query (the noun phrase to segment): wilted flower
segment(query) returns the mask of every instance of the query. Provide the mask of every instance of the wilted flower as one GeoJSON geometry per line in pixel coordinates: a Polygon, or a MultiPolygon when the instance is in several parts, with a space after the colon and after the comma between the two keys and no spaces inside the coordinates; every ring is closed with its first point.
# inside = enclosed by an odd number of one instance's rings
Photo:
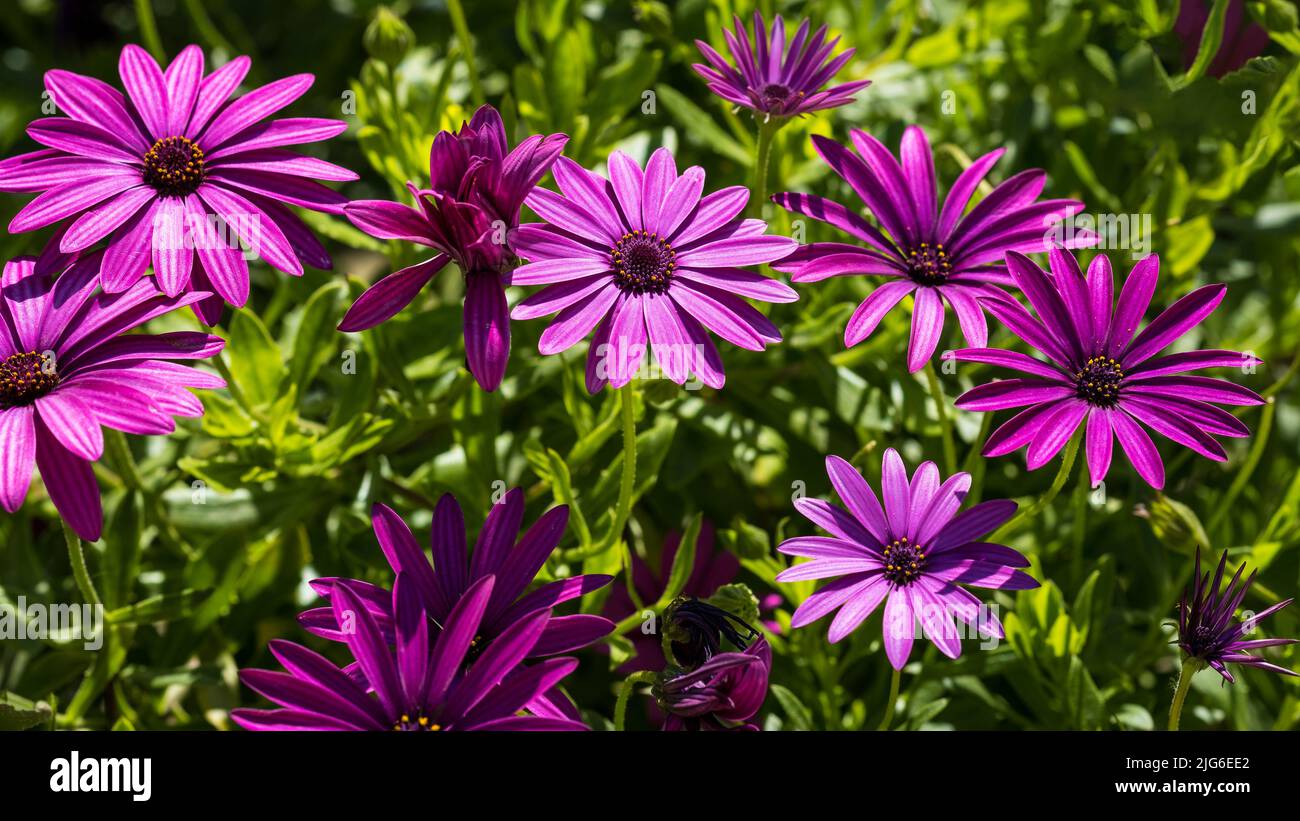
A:
{"type": "Polygon", "coordinates": [[[885,450],[882,474],[883,508],[870,486],[848,462],[834,455],[826,458],[827,475],[849,512],[813,497],[796,499],[796,509],[832,537],[795,537],[780,544],[779,552],[813,559],[780,572],[778,582],[839,577],[809,596],[793,613],[791,627],[802,627],[838,609],[827,636],[833,644],[850,634],[884,601],[884,643],[887,656],[894,669],[903,669],[913,645],[914,625],[919,619],[926,636],[943,654],[955,659],[961,652],[960,635],[953,621],[954,616],[986,635],[1003,637],[1002,625],[963,585],[1010,590],[1036,588],[1039,583],[1018,569],[1030,564],[1020,553],[1006,546],[976,541],[1008,520],[1016,510],[1016,503],[1008,500],[985,501],[957,515],[972,481],[968,473],[958,473],[943,482],[934,462],[924,462],[909,480],[902,458],[893,448],[885,450]]]}
{"type": "Polygon", "coordinates": [[[668,669],[652,689],[658,704],[667,714],[663,729],[667,731],[698,730],[758,730],[757,726],[749,722],[761,707],[766,696],[772,660],[770,647],[765,639],[759,638],[743,651],[720,653],[691,671],[668,669]]]}
{"type": "Polygon", "coordinates": [[[1234,663],[1292,676],[1300,675],[1247,652],[1255,649],[1296,644],[1298,639],[1245,639],[1259,621],[1289,605],[1293,599],[1281,601],[1241,621],[1233,619],[1258,571],[1253,571],[1243,584],[1239,581],[1246,564],[1241,564],[1225,589],[1219,590],[1226,566],[1227,550],[1222,556],[1211,583],[1209,572],[1201,574],[1199,547],[1196,552],[1195,579],[1189,602],[1186,589],[1179,603],[1178,644],[1189,659],[1194,659],[1211,667],[1230,683],[1235,680],[1225,665],[1234,663]]]}
{"type": "Polygon", "coordinates": [[[694,64],[693,69],[707,81],[709,89],[723,99],[770,117],[788,117],[836,107],[852,102],[854,93],[870,85],[869,80],[851,82],[828,88],[823,88],[856,53],[852,47],[831,58],[839,37],[826,41],[827,28],[823,26],[809,39],[810,21],[804,18],[787,48],[784,19],[778,15],[768,33],[762,15],[756,10],[753,19],[753,44],[739,16],[734,18],[734,33],[724,29],[724,36],[732,56],[734,66],[702,39],[694,41],[710,65],[694,64]]]}
{"type": "MultiPolygon", "coordinates": [[[[966,342],[977,348],[987,344],[987,324],[980,305],[1010,298],[999,286],[1012,284],[1001,261],[1008,251],[1046,251],[1054,223],[1082,209],[1082,202],[1070,200],[1037,200],[1047,174],[1038,168],[1022,172],[1001,183],[963,216],[970,198],[1005,150],[1001,148],[975,160],[954,182],[940,208],[936,196],[936,176],[929,142],[921,128],[912,125],[905,130],[900,149],[901,165],[883,144],[862,130],[850,131],[857,155],[827,137],[812,136],[817,152],[863,201],[885,233],[844,205],[815,195],[791,193],[773,194],[772,200],[787,210],[830,224],[864,243],[867,247],[836,242],[808,243],[772,267],[791,274],[792,283],[813,282],[836,276],[870,275],[887,277],[854,311],[845,329],[844,344],[850,348],[867,338],[904,296],[915,296],[907,361],[908,371],[917,372],[928,362],[939,343],[945,320],[944,302],[954,310],[966,342]]],[[[1094,232],[1075,229],[1068,239],[1068,247],[1086,247],[1098,241],[1094,232]]]]}
{"type": "Polygon", "coordinates": [[[695,669],[720,653],[723,639],[742,649],[759,636],[759,632],[739,616],[721,607],[695,597],[680,597],[667,607],[663,615],[664,629],[674,663],[687,669],[695,669]]]}
{"type": "Polygon", "coordinates": [[[227,99],[248,73],[251,60],[241,55],[204,78],[204,56],[196,45],[187,46],[163,72],[147,51],[129,44],[121,52],[119,68],[126,95],[99,80],[60,70],[46,72],[45,85],[65,117],[42,118],[28,125],[27,135],[47,148],[0,162],[0,191],[42,192],[13,218],[8,230],[17,233],[60,224],[36,264],[39,273],[60,271],[77,254],[106,239],[102,286],[106,293],[123,293],[139,280],[152,261],[157,287],[172,298],[189,289],[212,293],[194,309],[209,326],[219,319],[223,301],[243,307],[249,295],[248,263],[238,243],[213,226],[219,221],[272,267],[295,276],[303,274],[303,261],[320,269],[332,266],[327,253],[306,224],[281,203],[337,214],[347,198],[311,179],[343,181],[358,179],[355,173],[323,160],[286,151],[284,146],[327,140],[347,129],[345,121],[309,118],[266,119],[304,95],[315,78],[309,74],[296,75],[259,87],[232,101],[227,99]]]}
{"type": "Polygon", "coordinates": [[[1253,405],[1264,401],[1252,391],[1221,379],[1181,374],[1210,367],[1252,368],[1261,362],[1251,355],[1227,350],[1192,351],[1155,356],[1213,313],[1227,291],[1223,284],[1204,285],[1181,298],[1134,335],[1155,291],[1159,272],[1159,258],[1152,254],[1136,264],[1127,279],[1112,313],[1113,285],[1109,260],[1102,254],[1094,258],[1085,277],[1072,255],[1056,248],[1051,251],[1051,277],[1025,256],[1011,252],[1006,259],[1012,276],[1038,315],[1037,319],[1016,301],[986,301],[985,306],[1015,334],[1048,357],[1050,362],[1008,350],[981,348],[956,350],[952,358],[1009,368],[1030,375],[979,385],[955,400],[958,408],[984,412],[1026,407],[994,432],[983,447],[984,456],[1002,455],[1027,445],[1027,462],[1031,471],[1049,462],[1080,426],[1086,424],[1086,456],[1094,486],[1107,476],[1115,437],[1139,475],[1155,489],[1164,487],[1164,463],[1142,424],[1208,458],[1225,462],[1227,455],[1213,436],[1246,437],[1250,432],[1236,417],[1210,404],[1253,405]]]}
{"type": "Polygon", "coordinates": [[[510,230],[518,225],[520,206],[560,153],[568,138],[565,134],[531,135],[511,151],[499,113],[486,104],[457,132],[442,131],[435,138],[430,157],[430,187],[425,190],[406,184],[419,208],[383,200],[357,200],[346,205],[345,214],[358,227],[372,236],[429,246],[439,252],[435,257],[385,276],[359,297],[345,316],[338,330],[349,332],[365,330],[386,321],[408,305],[449,260],[455,262],[465,276],[464,334],[468,367],[483,390],[496,390],[504,376],[510,349],[509,311],[502,279],[518,262],[507,243],[510,230]]]}
{"type": "Polygon", "coordinates": [[[721,359],[707,330],[743,348],[758,351],[782,339],[776,327],[741,296],[769,302],[792,302],[798,297],[788,285],[742,268],[770,262],[787,255],[797,244],[789,238],[764,234],[766,222],[740,218],[750,192],[740,185],[702,197],[705,173],[693,166],[679,176],[672,153],[662,148],[654,152],[644,170],[621,150],[609,155],[609,181],[562,157],[552,169],[561,194],[538,188],[528,197],[528,205],[549,224],[527,224],[514,233],[512,243],[521,257],[532,261],[512,272],[512,285],[549,285],[518,304],[510,315],[519,320],[559,313],[540,338],[539,351],[547,355],[570,349],[595,329],[587,357],[586,386],[593,395],[607,383],[620,388],[636,376],[649,345],[660,368],[675,383],[684,384],[692,372],[709,387],[721,388],[726,378],[721,359]]]}
{"type": "Polygon", "coordinates": [[[200,290],[172,298],[160,293],[148,281],[138,282],[120,294],[97,293],[105,254],[96,251],[79,259],[57,279],[34,272],[33,258],[19,258],[6,263],[0,283],[0,489],[0,505],[12,514],[23,503],[36,465],[56,510],[79,536],[91,542],[100,538],[103,520],[100,493],[91,465],[104,453],[103,427],[139,435],[166,434],[176,429],[172,416],[201,417],[204,407],[188,388],[220,389],[226,383],[214,375],[165,360],[200,359],[215,356],[225,344],[221,338],[191,331],[146,336],[127,332],[159,316],[209,296],[200,290]]]}
{"type": "MultiPolygon", "coordinates": [[[[526,592],[562,538],[568,520],[568,508],[560,505],[548,511],[515,543],[524,515],[523,491],[514,488],[490,511],[471,555],[468,551],[462,510],[451,493],[442,496],[435,511],[432,532],[432,566],[404,521],[392,509],[377,503],[372,510],[375,535],[394,574],[407,573],[422,608],[433,621],[430,634],[437,635],[453,607],[472,586],[489,575],[497,579],[487,609],[482,613],[471,658],[509,631],[517,622],[603,587],[613,579],[606,575],[580,575],[551,582],[526,592]]],[[[588,646],[612,632],[614,623],[598,615],[575,614],[551,617],[539,639],[528,647],[530,659],[551,656],[588,646]]],[[[381,631],[387,636],[393,635],[392,595],[386,589],[358,580],[325,578],[312,581],[313,590],[328,599],[341,581],[362,600],[381,631]]],[[[336,619],[337,608],[323,607],[303,612],[298,619],[309,632],[333,640],[347,640],[336,619]]],[[[558,691],[550,695],[554,709],[571,715],[569,700],[558,691]]]]}
{"type": "Polygon", "coordinates": [[[577,660],[563,657],[521,667],[546,630],[551,617],[548,609],[537,610],[513,624],[475,658],[470,659],[479,642],[479,630],[493,592],[494,576],[481,577],[454,602],[435,641],[430,642],[430,621],[417,590],[420,583],[407,573],[398,573],[392,597],[394,642],[387,638],[361,595],[344,583],[337,584],[331,597],[336,620],[353,628],[342,635],[373,693],[319,654],[294,643],[276,640],[268,645],[272,653],[287,671],[241,670],[241,681],[283,709],[235,709],[230,718],[247,730],[489,731],[584,730],[586,725],[573,719],[520,714],[530,701],[548,691],[576,668],[577,660]]]}

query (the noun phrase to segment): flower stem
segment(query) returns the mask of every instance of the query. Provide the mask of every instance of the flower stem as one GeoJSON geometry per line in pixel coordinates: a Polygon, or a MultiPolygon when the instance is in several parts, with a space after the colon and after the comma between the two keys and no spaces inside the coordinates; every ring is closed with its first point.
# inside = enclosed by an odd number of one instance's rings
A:
{"type": "Polygon", "coordinates": [[[485,102],[485,98],[476,66],[474,49],[462,4],[459,0],[447,0],[447,6],[457,38],[460,42],[471,88],[471,97],[477,105],[485,102]]]}
{"type": "Polygon", "coordinates": [[[114,429],[104,428],[104,448],[106,460],[121,479],[125,486],[133,490],[143,490],[143,482],[128,443],[123,433],[114,429]]]}
{"type": "Polygon", "coordinates": [[[617,544],[630,516],[635,488],[636,470],[636,446],[635,401],[636,397],[635,382],[630,382],[619,390],[620,396],[623,433],[623,457],[621,481],[614,521],[602,547],[601,553],[617,544]]]}
{"type": "Polygon", "coordinates": [[[88,572],[81,540],[66,521],[61,519],[62,526],[68,551],[71,568],[77,585],[87,603],[94,605],[100,605],[101,601],[88,572]]]}
{"type": "Polygon", "coordinates": [[[928,362],[925,371],[928,386],[936,406],[936,411],[941,428],[945,463],[945,475],[949,476],[957,471],[957,463],[952,422],[947,411],[944,394],[932,362],[928,362]]]}
{"type": "Polygon", "coordinates": [[[989,537],[989,541],[996,542],[1014,529],[1014,526],[1022,520],[1032,519],[1049,505],[1059,493],[1066,483],[1071,473],[1082,439],[1082,428],[1071,437],[1064,449],[1061,466],[1049,489],[1032,504],[1022,509],[1010,520],[989,537]]]}
{"type": "Polygon", "coordinates": [[[638,684],[649,683],[653,681],[655,675],[649,671],[638,671],[628,676],[621,686],[614,713],[614,727],[616,731],[625,731],[627,705],[633,690],[638,684]]]}
{"type": "Polygon", "coordinates": [[[152,8],[150,0],[135,0],[135,11],[142,39],[151,55],[160,63],[166,64],[166,53],[163,47],[152,8]]]}
{"type": "Polygon", "coordinates": [[[761,217],[763,208],[767,201],[767,185],[773,140],[783,121],[776,119],[759,122],[755,160],[752,172],[750,211],[752,216],[761,217]]]}
{"type": "Polygon", "coordinates": [[[1186,696],[1189,690],[1192,679],[1197,672],[1205,666],[1199,659],[1189,658],[1184,661],[1181,669],[1175,694],[1171,706],[1169,717],[1168,729],[1173,732],[1178,730],[1182,710],[1186,696]]]}
{"type": "Polygon", "coordinates": [[[890,689],[884,715],[877,728],[878,732],[888,730],[893,718],[900,687],[901,673],[900,669],[892,669],[890,689]]]}

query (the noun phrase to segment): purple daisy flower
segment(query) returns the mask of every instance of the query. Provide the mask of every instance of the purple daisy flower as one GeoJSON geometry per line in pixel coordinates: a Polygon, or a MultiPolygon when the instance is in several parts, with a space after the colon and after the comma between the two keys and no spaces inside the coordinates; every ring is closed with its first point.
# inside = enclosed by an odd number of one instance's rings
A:
{"type": "MultiPolygon", "coordinates": [[[[517,623],[541,609],[550,609],[607,585],[613,578],[607,575],[579,575],[552,582],[526,592],[562,538],[568,519],[568,506],[558,506],[548,511],[515,543],[524,515],[524,493],[518,488],[510,490],[501,502],[492,507],[471,555],[467,550],[463,512],[452,494],[444,494],[435,510],[432,531],[432,565],[402,518],[385,505],[376,504],[371,513],[377,541],[395,574],[407,573],[422,607],[434,623],[431,633],[436,634],[452,609],[470,587],[489,575],[498,580],[476,634],[475,654],[494,643],[517,623]]],[[[595,643],[613,631],[614,623],[603,617],[584,613],[551,617],[541,637],[529,648],[529,658],[542,658],[576,650],[595,643]]],[[[390,640],[394,638],[395,613],[391,610],[392,594],[386,589],[360,580],[324,578],[310,582],[315,591],[328,600],[340,582],[362,600],[381,632],[390,640]]],[[[303,612],[298,619],[308,632],[335,641],[346,640],[333,607],[320,607],[303,612]]],[[[546,699],[553,710],[572,716],[569,700],[557,691],[546,699]]]]}
{"type": "Polygon", "coordinates": [[[430,642],[428,614],[423,610],[418,580],[406,573],[398,573],[390,606],[395,616],[395,652],[361,596],[344,583],[337,584],[332,597],[335,618],[356,628],[343,637],[375,694],[320,655],[298,644],[277,640],[269,643],[270,651],[288,672],[249,669],[239,672],[242,682],[283,709],[233,709],[231,719],[246,730],[491,731],[586,730],[584,723],[570,719],[520,714],[533,698],[553,688],[578,665],[574,658],[556,658],[525,667],[519,666],[547,629],[551,611],[542,608],[519,620],[467,665],[493,592],[495,578],[489,574],[472,584],[453,604],[435,641],[430,642]]]}
{"type": "Polygon", "coordinates": [[[1227,550],[1223,554],[1211,583],[1209,573],[1201,574],[1199,546],[1196,553],[1195,578],[1190,605],[1186,589],[1179,603],[1178,644],[1189,659],[1195,659],[1215,670],[1230,684],[1236,680],[1226,666],[1230,663],[1244,665],[1292,676],[1299,674],[1251,654],[1251,650],[1297,643],[1298,639],[1243,639],[1263,619],[1292,603],[1293,599],[1281,601],[1238,623],[1232,618],[1258,573],[1254,570],[1244,583],[1239,583],[1245,564],[1240,565],[1226,588],[1219,590],[1226,566],[1227,550]]]}
{"type": "Polygon", "coordinates": [[[1109,260],[1103,255],[1095,256],[1085,277],[1073,256],[1056,247],[1050,253],[1051,276],[1023,255],[1012,253],[1006,258],[1011,275],[1039,317],[1035,318],[1015,300],[987,301],[984,306],[1015,334],[1050,358],[1047,362],[1021,353],[984,347],[952,351],[953,359],[987,363],[1029,375],[977,386],[956,399],[957,408],[986,412],[1016,408],[1025,408],[991,434],[982,452],[986,456],[1000,456],[1027,445],[1027,464],[1032,471],[1053,459],[1080,425],[1086,425],[1086,457],[1094,486],[1107,476],[1115,438],[1140,476],[1157,490],[1164,486],[1164,465],[1143,425],[1208,458],[1225,462],[1227,455],[1213,436],[1246,437],[1250,431],[1236,417],[1210,404],[1252,405],[1264,402],[1255,392],[1221,379],[1184,374],[1209,367],[1255,367],[1262,362],[1251,355],[1225,350],[1194,351],[1155,356],[1205,319],[1220,303],[1227,289],[1222,283],[1204,286],[1181,298],[1134,335],[1156,289],[1160,259],[1152,254],[1133,266],[1112,312],[1113,281],[1109,260]]]}
{"type": "Polygon", "coordinates": [[[502,278],[518,263],[507,242],[508,231],[518,226],[520,209],[527,195],[547,172],[569,138],[565,134],[532,135],[511,150],[499,113],[486,104],[456,133],[442,131],[435,138],[430,157],[430,189],[407,185],[419,208],[382,200],[357,200],[346,205],[345,214],[358,228],[378,238],[411,242],[435,248],[437,256],[384,277],[360,296],[345,316],[338,330],[349,332],[366,330],[391,318],[413,301],[419,292],[449,261],[455,262],[465,276],[464,334],[468,368],[484,391],[496,390],[504,376],[510,349],[509,311],[502,278]]]}
{"type": "Polygon", "coordinates": [[[708,84],[709,89],[722,98],[770,117],[789,117],[841,106],[852,102],[854,93],[870,85],[870,79],[823,88],[856,52],[851,47],[831,59],[831,55],[839,40],[838,36],[826,42],[827,27],[823,26],[809,39],[810,21],[804,18],[787,48],[784,19],[778,14],[769,33],[760,12],[755,11],[753,22],[753,44],[739,16],[734,17],[734,33],[724,29],[723,33],[733,59],[731,64],[706,42],[697,39],[695,43],[710,65],[694,64],[693,68],[708,84]]]}
{"type": "Polygon", "coordinates": [[[209,296],[201,290],[173,298],[159,293],[149,282],[140,282],[120,294],[94,293],[101,282],[102,252],[94,252],[73,263],[58,279],[35,273],[35,261],[28,256],[6,263],[0,285],[0,506],[12,514],[23,504],[35,466],[57,511],[80,537],[93,542],[100,537],[103,519],[100,494],[91,465],[104,453],[102,426],[137,435],[167,434],[175,429],[174,416],[200,418],[204,406],[187,388],[224,388],[225,382],[214,375],[166,360],[201,359],[216,355],[225,345],[219,337],[185,331],[151,336],[125,333],[159,316],[209,296]]]}
{"type": "MultiPolygon", "coordinates": [[[[850,316],[845,332],[844,343],[849,348],[868,338],[884,317],[908,294],[915,296],[907,363],[910,372],[919,371],[931,358],[941,337],[945,319],[945,301],[954,311],[967,342],[975,348],[987,345],[987,327],[980,300],[1011,299],[999,286],[1012,284],[1001,261],[1008,251],[1047,251],[1052,224],[1080,210],[1083,204],[1073,200],[1037,200],[1047,176],[1040,168],[1023,171],[1000,184],[963,216],[971,196],[1005,150],[1000,148],[976,160],[955,180],[940,209],[936,195],[936,177],[930,146],[922,128],[907,127],[900,147],[901,165],[882,143],[862,130],[850,131],[857,155],[827,137],[812,136],[817,152],[863,201],[885,233],[846,206],[815,195],[791,193],[773,194],[772,200],[787,210],[830,224],[864,243],[868,247],[836,242],[809,243],[772,267],[791,274],[791,282],[813,282],[836,276],[875,275],[889,280],[875,289],[850,316]]],[[[1096,243],[1095,233],[1079,230],[1070,238],[1069,247],[1086,247],[1096,243]]]]}
{"type": "Polygon", "coordinates": [[[750,194],[744,186],[726,188],[701,198],[705,174],[700,167],[691,167],[679,176],[672,153],[662,148],[654,152],[644,170],[630,156],[618,150],[609,155],[609,181],[561,156],[552,169],[561,193],[536,188],[526,202],[547,224],[524,224],[511,238],[517,254],[531,262],[516,269],[510,277],[513,285],[548,285],[517,305],[510,316],[521,320],[559,313],[540,338],[539,349],[544,356],[567,350],[596,329],[588,352],[586,386],[593,395],[607,383],[617,388],[629,383],[639,370],[648,345],[664,375],[682,385],[692,372],[709,387],[722,388],[725,368],[707,330],[744,349],[759,351],[782,338],[776,327],[741,296],[769,302],[792,302],[798,296],[789,286],[741,267],[773,262],[797,247],[793,239],[765,234],[765,221],[740,218],[750,194]]]}
{"type": "Polygon", "coordinates": [[[801,498],[794,502],[798,511],[832,537],[795,537],[780,544],[779,552],[813,559],[780,572],[777,581],[797,581],[838,577],[805,599],[792,616],[791,627],[803,627],[838,609],[827,636],[833,644],[850,634],[884,601],[884,643],[888,659],[895,669],[903,669],[913,645],[914,623],[919,622],[926,636],[946,657],[957,658],[961,653],[960,634],[953,620],[954,615],[986,636],[1004,636],[1001,624],[964,585],[1006,590],[1033,589],[1040,583],[1018,569],[1030,564],[1019,552],[1002,545],[975,541],[1010,519],[1018,506],[1012,500],[988,500],[957,514],[972,481],[969,473],[957,473],[943,482],[934,462],[923,462],[910,479],[900,455],[892,448],[885,450],[882,473],[883,507],[868,483],[847,461],[832,455],[825,460],[829,479],[849,512],[819,499],[801,498]]]}
{"type": "Polygon", "coordinates": [[[311,230],[283,204],[339,214],[346,197],[312,180],[350,181],[358,175],[329,162],[287,151],[282,147],[328,139],[347,129],[345,121],[309,118],[265,119],[297,100],[312,84],[314,77],[305,73],[276,81],[227,102],[250,68],[250,58],[239,56],[204,78],[204,56],[199,46],[187,46],[164,71],[140,46],[125,45],[118,66],[126,95],[100,80],[56,69],[45,74],[46,87],[65,116],[40,119],[28,126],[27,135],[47,148],[0,162],[0,191],[41,192],[10,222],[9,231],[19,233],[59,224],[36,265],[40,274],[64,268],[73,256],[106,239],[103,287],[110,294],[130,289],[152,263],[158,288],[171,298],[191,289],[211,292],[194,310],[207,325],[216,323],[224,302],[243,307],[249,294],[248,264],[240,244],[215,227],[219,221],[272,267],[294,276],[302,275],[304,263],[328,270],[330,258],[311,230]]]}
{"type": "Polygon", "coordinates": [[[667,714],[663,727],[665,731],[728,730],[759,730],[750,720],[760,709],[766,697],[772,660],[770,647],[765,639],[759,638],[742,652],[728,652],[715,655],[694,670],[666,675],[653,688],[658,704],[667,714]]]}

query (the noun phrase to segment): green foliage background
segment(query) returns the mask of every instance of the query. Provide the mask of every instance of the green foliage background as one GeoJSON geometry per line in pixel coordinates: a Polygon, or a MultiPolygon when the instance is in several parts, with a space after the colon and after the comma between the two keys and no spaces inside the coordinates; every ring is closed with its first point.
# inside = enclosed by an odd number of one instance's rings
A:
{"type": "MultiPolygon", "coordinates": [[[[1184,71],[1171,0],[764,3],[761,9],[830,24],[858,54],[839,77],[875,81],[853,105],[792,123],[777,135],[771,190],[808,190],[855,202],[812,152],[808,136],[863,128],[895,147],[906,124],[922,124],[936,146],[941,184],[948,185],[972,156],[1006,145],[995,181],[1032,166],[1049,171],[1048,196],[1083,198],[1090,213],[1150,214],[1163,274],[1152,312],[1206,281],[1230,285],[1224,305],[1185,343],[1256,352],[1267,364],[1236,379],[1274,400],[1241,413],[1254,436],[1228,442],[1230,462],[1218,465],[1161,443],[1169,471],[1166,495],[1153,493],[1118,457],[1098,503],[1077,468],[1053,502],[1005,538],[1032,559],[1041,590],[997,595],[1009,639],[988,652],[969,643],[957,662],[917,643],[895,727],[1151,729],[1167,712],[1178,660],[1166,629],[1198,543],[1262,570],[1249,609],[1292,595],[1300,578],[1300,414],[1295,403],[1300,327],[1300,37],[1290,3],[1266,3],[1273,42],[1262,57],[1222,80],[1184,71]]],[[[579,512],[545,575],[621,571],[625,550],[590,555],[612,517],[621,457],[617,398],[585,394],[582,349],[544,359],[535,352],[543,322],[517,322],[508,378],[497,395],[480,392],[463,365],[459,277],[452,272],[393,321],[366,334],[340,335],[333,328],[367,282],[415,259],[414,250],[366,238],[341,219],[307,215],[332,252],[336,270],[289,279],[256,262],[252,301],[221,323],[235,390],[203,394],[207,414],[169,437],[131,438],[138,478],[111,455],[97,469],[105,498],[107,534],[89,550],[90,572],[111,613],[106,650],[89,654],[76,642],[0,641],[0,727],[228,728],[227,710],[258,701],[236,681],[238,667],[271,666],[268,638],[306,639],[293,617],[315,600],[303,580],[325,574],[391,581],[368,524],[370,503],[385,501],[426,534],[435,499],[453,491],[476,529],[500,487],[525,487],[531,521],[557,501],[579,512]]],[[[428,147],[438,129],[458,126],[482,100],[497,104],[513,134],[566,131],[571,158],[595,168],[615,146],[642,157],[661,144],[707,171],[707,190],[749,181],[755,123],[714,98],[691,70],[697,36],[721,45],[720,25],[749,1],[472,3],[414,2],[400,7],[417,40],[393,76],[362,48],[373,2],[154,2],[160,39],[169,57],[190,41],[204,45],[211,66],[242,52],[253,57],[251,85],[307,70],[318,79],[290,116],[348,117],[348,133],[314,150],[363,174],[349,197],[404,197],[404,180],[427,178],[428,147]]],[[[875,483],[884,447],[898,447],[910,465],[941,456],[940,418],[922,379],[905,373],[908,312],[895,310],[866,344],[844,351],[842,325],[874,281],[844,277],[799,288],[801,301],[770,310],[786,341],[761,355],[722,345],[729,380],[720,393],[648,382],[638,406],[639,475],[628,548],[650,557],[697,512],[717,526],[719,546],[743,557],[742,579],[763,597],[786,560],[773,550],[782,537],[813,531],[790,507],[795,490],[826,496],[825,453],[849,456],[875,483]]],[[[22,0],[0,17],[0,154],[33,150],[22,129],[41,114],[43,71],[58,66],[115,83],[121,44],[143,41],[134,4],[22,0]]],[[[760,717],[768,728],[852,729],[877,726],[889,685],[877,614],[841,645],[826,644],[824,623],[790,633],[788,614],[813,586],[782,584],[773,686],[760,717]]],[[[52,507],[37,482],[19,514],[0,519],[0,602],[80,601],[52,507]]],[[[1247,670],[1234,688],[1207,672],[1196,679],[1184,727],[1293,729],[1300,720],[1297,681],[1247,670]]],[[[982,477],[982,496],[1032,503],[1052,482],[1056,464],[1029,475],[1020,456],[979,459],[982,416],[952,410],[951,398],[992,375],[977,365],[941,377],[962,461],[982,477]]],[[[625,640],[587,652],[568,689],[596,728],[609,726],[625,640]]],[[[4,257],[37,252],[46,234],[0,237],[4,257]]],[[[1269,619],[1268,635],[1300,635],[1295,607],[1269,619]]],[[[150,330],[193,328],[189,313],[175,313],[150,330]]],[[[28,197],[2,195],[0,216],[6,223],[28,197]]],[[[1270,657],[1294,669],[1300,654],[1287,647],[1270,657]]],[[[1110,252],[1120,273],[1134,262],[1128,250],[1110,252]]],[[[773,231],[792,231],[788,214],[773,212],[773,231]]],[[[807,240],[832,238],[823,225],[810,224],[807,240]]],[[[1014,344],[1003,329],[990,344],[1014,344]]],[[[598,594],[581,605],[599,613],[598,594]]]]}

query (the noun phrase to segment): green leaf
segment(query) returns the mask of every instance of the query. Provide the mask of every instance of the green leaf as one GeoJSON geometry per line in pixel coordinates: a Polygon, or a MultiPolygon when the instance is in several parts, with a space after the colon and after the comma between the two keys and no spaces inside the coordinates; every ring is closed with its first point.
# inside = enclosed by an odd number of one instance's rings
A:
{"type": "Polygon", "coordinates": [[[283,377],[283,364],[279,348],[258,316],[248,308],[236,312],[230,326],[227,350],[231,356],[230,370],[236,382],[254,408],[269,406],[279,395],[279,390],[283,377]]]}
{"type": "Polygon", "coordinates": [[[681,126],[683,135],[687,141],[703,145],[747,167],[751,166],[754,160],[749,151],[734,140],[704,111],[675,89],[665,84],[655,86],[659,106],[681,126]]]}
{"type": "Polygon", "coordinates": [[[336,307],[340,295],[346,293],[346,284],[338,279],[321,287],[307,301],[298,324],[289,363],[289,385],[296,387],[300,397],[304,396],[311,380],[322,367],[332,359],[337,348],[336,307]]]}
{"type": "Polygon", "coordinates": [[[16,731],[25,730],[48,721],[51,715],[51,708],[45,701],[35,702],[11,692],[0,690],[0,731],[16,731]]]}
{"type": "Polygon", "coordinates": [[[777,700],[786,716],[786,727],[792,730],[801,731],[814,730],[812,715],[808,709],[791,690],[779,684],[771,683],[768,690],[777,700]]]}
{"type": "Polygon", "coordinates": [[[667,583],[656,610],[668,604],[682,594],[694,569],[698,538],[702,527],[702,514],[697,513],[690,520],[682,536],[671,567],[667,583]]]}

